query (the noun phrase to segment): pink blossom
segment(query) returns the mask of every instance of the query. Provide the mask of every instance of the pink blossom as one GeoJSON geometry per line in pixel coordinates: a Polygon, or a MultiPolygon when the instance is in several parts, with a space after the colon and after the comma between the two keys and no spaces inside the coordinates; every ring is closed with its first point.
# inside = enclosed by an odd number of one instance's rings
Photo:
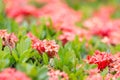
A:
{"type": "Polygon", "coordinates": [[[59,49],[59,44],[58,46],[54,40],[42,40],[44,41],[39,41],[33,44],[32,43],[32,47],[38,51],[38,52],[42,54],[42,53],[46,52],[47,53],[49,57],[55,57],[53,56],[57,55],[57,53],[59,49]]]}
{"type": "Polygon", "coordinates": [[[36,0],[37,2],[42,3],[59,3],[63,0],[36,0]]]}
{"type": "Polygon", "coordinates": [[[88,76],[86,80],[103,80],[101,75],[98,73],[97,74],[88,76]]]}
{"type": "Polygon", "coordinates": [[[102,80],[102,76],[100,74],[98,69],[96,68],[94,69],[89,70],[87,71],[89,75],[90,76],[87,76],[86,80],[102,80]]]}
{"type": "Polygon", "coordinates": [[[40,40],[35,37],[32,33],[29,33],[27,34],[28,36],[32,41],[32,47],[35,49],[41,54],[45,52],[47,53],[49,57],[52,57],[57,56],[57,53],[59,49],[59,45],[57,44],[56,44],[55,40],[40,40]]]}
{"type": "Polygon", "coordinates": [[[16,0],[18,1],[14,0],[4,0],[5,6],[5,10],[8,17],[13,18],[19,23],[23,21],[23,19],[26,19],[24,18],[30,15],[34,16],[35,18],[37,15],[36,11],[37,9],[33,6],[28,4],[29,0],[16,0]]]}
{"type": "Polygon", "coordinates": [[[1,72],[0,73],[0,80],[32,80],[28,77],[23,73],[14,69],[15,68],[8,68],[6,69],[1,72]]]}
{"type": "Polygon", "coordinates": [[[89,19],[84,22],[83,25],[89,30],[90,34],[94,36],[95,34],[95,36],[99,36],[101,39],[101,41],[109,44],[116,44],[114,45],[119,44],[120,44],[119,39],[120,41],[120,36],[117,34],[120,34],[120,27],[119,29],[120,23],[119,25],[120,20],[114,20],[108,19],[104,21],[102,18],[97,17],[93,17],[89,19]]]}
{"type": "Polygon", "coordinates": [[[115,58],[113,62],[111,64],[110,62],[109,68],[110,72],[116,72],[116,75],[120,73],[120,53],[116,53],[114,56],[115,58]]]}
{"type": "Polygon", "coordinates": [[[10,34],[6,32],[8,31],[5,30],[0,30],[0,38],[2,38],[2,42],[3,48],[6,46],[10,47],[11,49],[15,47],[15,43],[19,40],[18,39],[15,35],[14,33],[10,33],[10,34]]]}
{"type": "Polygon", "coordinates": [[[60,80],[58,79],[65,80],[69,80],[69,79],[68,75],[64,72],[58,71],[60,70],[54,70],[52,69],[48,72],[49,80],[60,80]]]}
{"type": "Polygon", "coordinates": [[[39,39],[30,32],[26,34],[28,35],[27,36],[31,39],[33,44],[41,40],[39,40],[39,39]]]}
{"type": "Polygon", "coordinates": [[[115,12],[115,8],[112,6],[101,6],[99,10],[95,12],[94,12],[93,16],[99,17],[100,18],[104,20],[104,21],[109,19],[111,15],[115,12]]]}

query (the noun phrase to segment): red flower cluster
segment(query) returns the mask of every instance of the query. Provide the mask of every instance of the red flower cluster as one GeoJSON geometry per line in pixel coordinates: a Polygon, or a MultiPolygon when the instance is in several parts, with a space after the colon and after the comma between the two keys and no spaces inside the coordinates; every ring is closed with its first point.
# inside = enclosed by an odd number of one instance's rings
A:
{"type": "Polygon", "coordinates": [[[57,55],[57,53],[59,49],[59,44],[58,46],[54,40],[42,40],[44,41],[39,41],[33,44],[32,45],[33,48],[37,50],[38,50],[38,52],[42,54],[42,53],[46,52],[47,53],[49,57],[53,57],[53,56],[57,55]]]}
{"type": "Polygon", "coordinates": [[[89,32],[90,30],[91,35],[96,35],[101,37],[103,42],[110,44],[119,44],[120,42],[119,43],[120,37],[118,34],[120,34],[120,27],[119,29],[120,23],[120,19],[118,19],[112,20],[110,17],[111,15],[114,11],[113,7],[101,7],[99,11],[94,13],[93,17],[85,21],[83,24],[87,29],[88,27],[89,32]]]}
{"type": "Polygon", "coordinates": [[[19,40],[18,39],[14,34],[15,33],[8,34],[6,30],[0,30],[0,37],[2,40],[3,49],[6,45],[7,46],[11,49],[15,47],[15,43],[19,40]]]}
{"type": "Polygon", "coordinates": [[[114,57],[110,54],[104,52],[96,51],[94,55],[92,57],[88,56],[87,58],[89,63],[92,64],[97,64],[98,65],[98,69],[102,70],[108,66],[111,64],[109,63],[112,63],[114,59],[114,57]]]}
{"type": "Polygon", "coordinates": [[[113,62],[111,64],[110,62],[109,68],[110,72],[116,72],[116,74],[120,74],[120,53],[118,53],[114,55],[114,59],[115,58],[113,62]]]}
{"type": "Polygon", "coordinates": [[[57,56],[57,53],[59,49],[59,44],[58,46],[54,40],[40,40],[35,37],[35,36],[30,33],[28,33],[28,37],[31,38],[32,42],[32,47],[35,49],[41,54],[45,52],[47,53],[49,57],[52,57],[57,56]]]}
{"type": "Polygon", "coordinates": [[[115,80],[120,77],[120,53],[114,54],[116,55],[111,55],[104,52],[101,52],[97,51],[94,56],[90,57],[88,57],[88,62],[91,64],[97,64],[98,65],[98,69],[94,69],[87,71],[89,73],[89,77],[88,75],[87,80],[98,80],[96,79],[101,80],[102,80],[102,76],[100,75],[99,70],[103,70],[104,68],[108,66],[109,73],[108,71],[107,75],[104,76],[104,80],[115,80]]]}
{"type": "MultiPolygon", "coordinates": [[[[39,8],[37,8],[34,6],[28,4],[29,2],[29,0],[21,1],[23,0],[16,0],[18,1],[10,0],[12,1],[5,0],[6,8],[6,12],[9,17],[16,19],[17,22],[21,22],[23,19],[24,18],[29,15],[33,16],[37,16],[37,18],[45,17],[46,18],[51,18],[53,24],[53,28],[54,27],[56,31],[61,31],[63,34],[60,35],[59,38],[63,43],[64,44],[68,41],[70,41],[74,39],[77,34],[80,38],[80,42],[84,37],[86,38],[90,38],[88,37],[89,33],[89,32],[83,29],[81,29],[77,27],[76,27],[75,23],[79,21],[80,21],[81,17],[81,13],[78,11],[76,11],[71,8],[61,0],[37,0],[35,1],[46,3],[43,7],[39,8]],[[17,5],[12,5],[15,4],[17,5]],[[69,34],[71,35],[68,35],[69,34]]],[[[48,25],[49,27],[49,22],[48,25]]]]}
{"type": "Polygon", "coordinates": [[[49,3],[41,8],[39,12],[40,17],[44,17],[43,16],[48,18],[49,17],[51,18],[53,23],[53,27],[54,27],[56,31],[60,31],[63,33],[58,37],[63,43],[64,44],[68,41],[70,41],[74,39],[77,34],[80,38],[80,41],[84,36],[85,38],[87,33],[87,35],[89,34],[86,30],[78,28],[79,27],[76,27],[75,23],[79,21],[80,21],[81,17],[81,13],[77,11],[74,10],[67,5],[62,2],[57,2],[55,3],[49,3]],[[57,9],[57,13],[56,11],[57,9]]]}
{"type": "Polygon", "coordinates": [[[52,69],[48,72],[49,80],[69,80],[69,79],[68,75],[64,72],[60,72],[59,70],[54,70],[52,69]]]}
{"type": "Polygon", "coordinates": [[[36,17],[37,15],[36,10],[37,12],[37,8],[36,8],[33,6],[28,4],[29,2],[29,0],[4,0],[5,6],[6,10],[5,8],[7,16],[11,18],[14,18],[18,23],[22,22],[24,18],[30,15],[36,17]]]}
{"type": "Polygon", "coordinates": [[[32,80],[23,73],[12,68],[8,68],[6,69],[1,72],[0,73],[0,80],[32,80]]]}

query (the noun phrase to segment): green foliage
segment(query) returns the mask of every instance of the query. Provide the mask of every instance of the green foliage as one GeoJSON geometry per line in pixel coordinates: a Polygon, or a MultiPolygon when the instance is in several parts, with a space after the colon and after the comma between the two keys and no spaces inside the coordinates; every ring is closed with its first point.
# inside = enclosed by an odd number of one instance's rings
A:
{"type": "Polygon", "coordinates": [[[40,25],[36,25],[36,24],[31,26],[30,29],[30,31],[40,39],[42,40],[45,39],[56,39],[59,34],[60,33],[56,33],[52,27],[53,25],[52,26],[52,21],[49,19],[41,18],[40,21],[40,25]],[[48,26],[47,27],[47,23],[48,21],[50,25],[48,26]]]}
{"type": "Polygon", "coordinates": [[[16,68],[19,70],[24,72],[34,80],[48,80],[48,75],[47,74],[48,70],[46,66],[38,67],[37,67],[34,65],[32,65],[27,63],[23,63],[21,64],[17,64],[16,68]]]}

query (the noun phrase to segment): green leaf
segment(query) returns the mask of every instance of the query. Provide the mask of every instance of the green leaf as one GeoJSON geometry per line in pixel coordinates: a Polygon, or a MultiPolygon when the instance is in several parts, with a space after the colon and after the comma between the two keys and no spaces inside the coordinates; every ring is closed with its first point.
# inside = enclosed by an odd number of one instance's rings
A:
{"type": "Polygon", "coordinates": [[[21,62],[25,62],[35,54],[30,52],[32,51],[28,49],[29,50],[27,50],[20,54],[20,58],[19,61],[21,62]]]}
{"type": "Polygon", "coordinates": [[[19,60],[18,54],[13,51],[12,54],[12,55],[16,61],[17,63],[19,60]]]}
{"type": "Polygon", "coordinates": [[[48,80],[48,74],[47,76],[48,68],[45,66],[44,66],[40,68],[39,73],[38,80],[48,80]]]}
{"type": "Polygon", "coordinates": [[[29,38],[24,38],[24,37],[19,41],[21,42],[17,43],[17,50],[19,54],[22,54],[23,53],[30,48],[30,43],[31,43],[29,38]]]}
{"type": "Polygon", "coordinates": [[[44,54],[42,55],[44,64],[46,64],[47,66],[48,62],[48,57],[46,53],[42,53],[44,54]]]}

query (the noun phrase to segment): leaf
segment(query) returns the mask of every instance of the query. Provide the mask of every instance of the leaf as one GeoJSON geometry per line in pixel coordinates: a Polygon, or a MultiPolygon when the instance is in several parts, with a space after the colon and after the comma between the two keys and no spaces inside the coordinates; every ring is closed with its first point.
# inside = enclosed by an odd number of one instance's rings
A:
{"type": "Polygon", "coordinates": [[[20,54],[20,58],[19,61],[23,63],[25,62],[35,54],[30,52],[32,51],[29,49],[20,54]]]}
{"type": "Polygon", "coordinates": [[[38,80],[48,80],[48,74],[47,76],[48,68],[45,66],[44,66],[40,68],[39,73],[38,80]]]}
{"type": "Polygon", "coordinates": [[[25,53],[23,52],[29,49],[27,48],[30,48],[30,39],[29,38],[25,38],[24,40],[24,36],[17,45],[17,50],[19,54],[25,53]]]}
{"type": "Polygon", "coordinates": [[[19,58],[17,54],[18,53],[12,52],[12,56],[13,56],[16,62],[19,61],[19,58]]]}
{"type": "Polygon", "coordinates": [[[44,64],[46,64],[47,66],[48,62],[48,57],[46,53],[42,53],[44,54],[42,55],[44,64]]]}
{"type": "Polygon", "coordinates": [[[23,72],[24,72],[28,75],[34,78],[38,76],[38,68],[37,70],[36,66],[26,63],[18,63],[16,66],[17,69],[23,72]]]}

